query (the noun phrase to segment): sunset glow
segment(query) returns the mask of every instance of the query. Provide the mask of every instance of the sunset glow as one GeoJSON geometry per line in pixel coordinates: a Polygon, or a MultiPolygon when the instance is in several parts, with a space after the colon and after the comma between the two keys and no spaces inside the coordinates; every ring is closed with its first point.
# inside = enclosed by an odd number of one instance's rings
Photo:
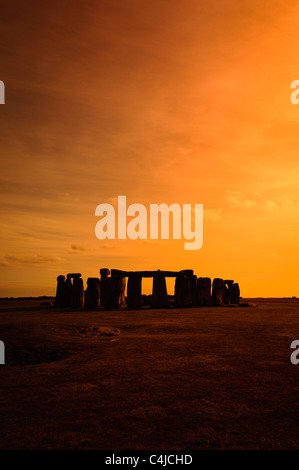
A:
{"type": "Polygon", "coordinates": [[[1,296],[55,295],[56,275],[79,271],[83,278],[98,276],[101,267],[131,270],[161,269],[170,270],[193,269],[196,275],[237,280],[243,297],[268,297],[299,296],[298,268],[299,262],[299,106],[291,103],[291,82],[299,78],[298,57],[299,2],[245,0],[240,3],[233,0],[173,2],[150,0],[58,1],[30,2],[35,8],[28,9],[25,1],[15,0],[1,6],[1,79],[5,84],[5,104],[0,106],[1,148],[1,296]],[[99,240],[95,235],[95,208],[102,203],[114,204],[119,195],[126,195],[128,204],[203,204],[203,247],[196,251],[184,251],[183,240],[99,240]]]}

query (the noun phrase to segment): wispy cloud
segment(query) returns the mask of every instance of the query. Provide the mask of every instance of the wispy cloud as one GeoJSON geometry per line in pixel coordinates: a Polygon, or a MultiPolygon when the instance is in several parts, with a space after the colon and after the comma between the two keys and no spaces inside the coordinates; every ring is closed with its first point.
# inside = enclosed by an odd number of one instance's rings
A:
{"type": "Polygon", "coordinates": [[[203,212],[204,220],[217,221],[219,221],[221,218],[223,212],[223,208],[220,207],[216,209],[206,209],[204,208],[203,212]]]}
{"type": "Polygon", "coordinates": [[[275,202],[271,200],[266,200],[264,204],[264,207],[267,209],[271,210],[276,208],[277,206],[276,202],[275,202]]]}
{"type": "Polygon", "coordinates": [[[78,253],[88,251],[88,249],[83,246],[74,244],[73,245],[72,243],[71,248],[69,252],[73,254],[74,253],[78,253]]]}
{"type": "Polygon", "coordinates": [[[59,263],[64,259],[59,257],[45,256],[36,254],[31,256],[23,256],[7,255],[3,256],[0,262],[0,266],[3,267],[17,266],[26,265],[45,265],[59,263]]]}
{"type": "Polygon", "coordinates": [[[257,200],[246,197],[244,194],[239,191],[230,190],[226,190],[226,199],[231,209],[238,208],[243,208],[248,209],[257,206],[258,204],[257,200]]]}

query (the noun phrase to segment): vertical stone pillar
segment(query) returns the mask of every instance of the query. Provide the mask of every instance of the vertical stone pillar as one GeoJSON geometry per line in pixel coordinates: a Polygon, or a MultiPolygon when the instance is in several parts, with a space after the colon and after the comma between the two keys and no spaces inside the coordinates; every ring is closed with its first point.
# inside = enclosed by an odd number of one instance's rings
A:
{"type": "Polygon", "coordinates": [[[166,284],[165,276],[159,273],[159,269],[155,274],[153,278],[152,304],[152,308],[167,308],[169,307],[169,303],[166,284]]]}
{"type": "Polygon", "coordinates": [[[77,308],[83,308],[84,306],[84,290],[83,281],[81,277],[81,274],[75,274],[77,275],[73,275],[73,292],[72,303],[72,307],[77,308]]]}
{"type": "Polygon", "coordinates": [[[191,290],[192,306],[196,306],[197,304],[197,277],[196,275],[192,275],[191,278],[191,290]]]}
{"type": "Polygon", "coordinates": [[[180,308],[191,307],[192,305],[191,278],[186,276],[185,276],[180,275],[176,277],[175,286],[175,299],[174,303],[175,307],[180,308]]]}
{"type": "Polygon", "coordinates": [[[111,309],[115,309],[119,308],[124,305],[125,301],[125,294],[126,280],[125,278],[107,277],[105,281],[105,290],[106,288],[104,300],[105,302],[104,307],[111,309]]]}
{"type": "Polygon", "coordinates": [[[211,279],[207,277],[199,277],[197,280],[197,306],[202,307],[208,307],[212,306],[211,287],[211,279]]]}
{"type": "Polygon", "coordinates": [[[225,284],[224,285],[224,305],[229,305],[230,303],[229,287],[225,284]]]}
{"type": "Polygon", "coordinates": [[[233,304],[239,305],[240,301],[240,293],[239,284],[237,283],[233,283],[231,287],[229,292],[230,296],[230,303],[233,304]]]}
{"type": "Polygon", "coordinates": [[[224,305],[225,295],[225,287],[224,280],[219,278],[215,278],[213,281],[212,293],[213,305],[215,307],[220,307],[224,305]]]}
{"type": "Polygon", "coordinates": [[[85,292],[85,308],[90,309],[95,309],[100,306],[100,282],[99,278],[88,278],[87,283],[87,288],[85,292]]]}
{"type": "Polygon", "coordinates": [[[142,290],[142,276],[138,275],[131,274],[128,278],[127,293],[127,307],[130,308],[139,308],[143,305],[142,290]]]}
{"type": "Polygon", "coordinates": [[[114,309],[119,308],[125,304],[125,295],[126,281],[124,272],[119,270],[113,269],[111,272],[111,277],[106,279],[106,307],[114,309]]]}
{"type": "Polygon", "coordinates": [[[66,295],[65,276],[63,275],[59,275],[57,278],[57,285],[55,303],[55,307],[65,307],[66,305],[66,295]]]}
{"type": "Polygon", "coordinates": [[[73,288],[72,279],[68,277],[67,278],[65,282],[65,304],[67,307],[71,307],[72,306],[73,292],[73,288]]]}
{"type": "Polygon", "coordinates": [[[100,297],[100,302],[101,306],[106,306],[107,300],[106,302],[107,292],[107,286],[110,273],[110,270],[107,268],[104,268],[100,269],[101,280],[100,281],[101,286],[100,297]]]}
{"type": "Polygon", "coordinates": [[[230,301],[232,285],[234,284],[234,281],[232,280],[224,280],[224,285],[225,283],[224,289],[225,287],[224,304],[227,305],[231,303],[231,301],[230,301]]]}

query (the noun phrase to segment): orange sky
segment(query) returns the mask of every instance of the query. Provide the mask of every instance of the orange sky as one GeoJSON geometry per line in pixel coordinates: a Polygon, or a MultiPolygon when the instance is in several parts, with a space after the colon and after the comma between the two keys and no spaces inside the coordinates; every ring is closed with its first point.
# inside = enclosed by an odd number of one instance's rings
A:
{"type": "Polygon", "coordinates": [[[221,277],[239,282],[242,296],[299,296],[299,221],[297,217],[299,205],[299,106],[290,103],[291,82],[299,78],[299,1],[220,0],[171,0],[34,1],[12,0],[1,5],[0,49],[1,79],[6,85],[6,104],[0,106],[1,276],[0,296],[55,295],[56,275],[81,271],[85,282],[88,276],[98,276],[100,267],[124,269],[193,269],[198,276],[221,277]],[[99,203],[113,202],[118,195],[126,195],[129,203],[179,203],[204,204],[204,228],[203,247],[197,251],[184,251],[183,240],[98,240],[95,236],[95,208],[99,203]]]}

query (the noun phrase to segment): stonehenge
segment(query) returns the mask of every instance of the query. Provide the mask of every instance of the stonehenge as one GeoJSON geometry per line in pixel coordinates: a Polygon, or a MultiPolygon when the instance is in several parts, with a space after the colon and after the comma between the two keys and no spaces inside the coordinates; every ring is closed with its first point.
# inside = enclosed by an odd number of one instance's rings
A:
{"type": "Polygon", "coordinates": [[[157,309],[173,307],[178,308],[238,306],[240,305],[240,285],[232,280],[225,280],[220,278],[198,277],[194,274],[193,270],[187,269],[179,271],[126,271],[115,269],[101,268],[99,272],[101,278],[93,277],[88,277],[86,290],[80,273],[70,273],[66,275],[58,275],[57,280],[56,296],[54,306],[59,308],[68,307],[75,309],[95,309],[99,308],[110,309],[119,309],[125,307],[130,309],[153,308],[157,309]],[[152,294],[148,295],[142,294],[142,278],[153,278],[152,294]],[[166,281],[167,277],[175,278],[174,296],[168,295],[166,281]]]}

